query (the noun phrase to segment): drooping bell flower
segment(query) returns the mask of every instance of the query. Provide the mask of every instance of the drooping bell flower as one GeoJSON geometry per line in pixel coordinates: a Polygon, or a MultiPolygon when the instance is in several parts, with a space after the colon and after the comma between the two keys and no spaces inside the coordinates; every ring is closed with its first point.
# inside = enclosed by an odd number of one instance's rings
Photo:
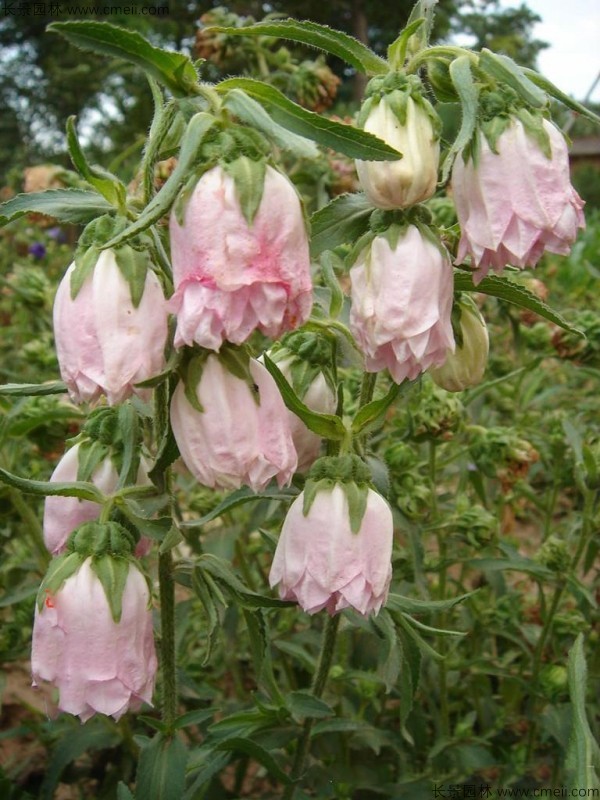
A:
{"type": "Polygon", "coordinates": [[[374,78],[369,85],[359,119],[359,125],[367,132],[377,136],[402,154],[402,159],[389,162],[356,161],[356,167],[362,189],[373,204],[382,209],[404,208],[422,202],[432,196],[436,189],[439,160],[439,136],[440,122],[432,107],[425,97],[421,82],[417,77],[392,73],[384,78],[374,78]]]}
{"type": "Polygon", "coordinates": [[[365,357],[365,364],[367,372],[377,372],[387,367],[395,383],[414,379],[422,372],[443,362],[449,350],[454,350],[451,316],[453,293],[453,272],[449,257],[442,245],[433,239],[430,231],[414,224],[399,226],[394,224],[383,234],[376,235],[359,254],[350,271],[352,305],[350,315],[350,327],[365,357]]]}
{"type": "Polygon", "coordinates": [[[40,589],[35,614],[32,649],[32,673],[35,686],[42,681],[49,682],[59,689],[58,709],[79,716],[83,723],[96,713],[110,715],[118,720],[127,710],[138,711],[143,703],[151,703],[157,666],[154,644],[149,590],[145,579],[130,556],[132,545],[125,530],[115,523],[91,523],[80,527],[70,541],[68,552],[53,561],[40,589]]]}
{"type": "MultiPolygon", "coordinates": [[[[324,414],[334,414],[337,406],[337,396],[331,370],[333,356],[329,342],[321,336],[312,333],[298,332],[289,335],[277,346],[269,352],[269,356],[284,376],[298,397],[310,410],[324,414]]],[[[320,455],[322,439],[317,434],[312,432],[298,416],[286,408],[291,434],[298,458],[297,472],[306,472],[320,455]]]]}
{"type": "Polygon", "coordinates": [[[370,471],[357,456],[318,459],[310,472],[304,490],[292,504],[286,516],[276,549],[269,577],[271,587],[279,586],[280,598],[295,601],[309,614],[325,609],[332,615],[350,607],[365,616],[378,612],[386,601],[392,574],[391,561],[393,537],[393,520],[389,505],[370,485],[370,471]]]}
{"type": "Polygon", "coordinates": [[[494,137],[478,131],[475,146],[457,156],[453,168],[451,185],[461,231],[456,263],[461,263],[470,255],[474,281],[478,283],[491,270],[499,273],[508,264],[521,268],[534,267],[544,253],[568,254],[580,228],[584,227],[583,202],[571,184],[567,145],[561,132],[550,122],[542,118],[536,119],[521,112],[523,119],[512,117],[494,129],[494,137]]]}
{"type": "Polygon", "coordinates": [[[256,330],[274,338],[303,324],[308,318],[312,305],[312,289],[307,233],[299,198],[292,184],[283,174],[269,166],[255,178],[265,177],[262,187],[243,179],[243,170],[236,168],[239,163],[257,164],[242,158],[230,165],[218,165],[204,173],[180,211],[178,203],[171,216],[170,231],[175,292],[169,307],[177,316],[175,347],[195,344],[217,351],[225,340],[240,345],[256,330]]]}
{"type": "Polygon", "coordinates": [[[454,307],[453,314],[456,318],[458,333],[455,337],[456,341],[456,348],[453,352],[449,350],[446,359],[441,366],[430,369],[430,375],[436,384],[447,391],[458,392],[479,384],[483,377],[487,363],[489,350],[489,336],[485,321],[479,310],[471,298],[463,294],[454,307]]]}
{"type": "Polygon", "coordinates": [[[223,348],[219,356],[209,354],[202,364],[201,357],[195,357],[188,366],[186,379],[178,384],[173,396],[170,410],[172,429],[184,463],[199,482],[208,487],[229,490],[246,486],[261,492],[274,477],[280,487],[289,484],[297,465],[297,457],[290,430],[288,414],[274,380],[263,365],[234,348],[223,348]]]}
{"type": "Polygon", "coordinates": [[[105,394],[110,405],[121,403],[134,393],[144,394],[134,386],[161,372],[165,365],[164,352],[168,330],[168,311],[162,287],[157,277],[149,267],[147,253],[126,245],[115,250],[98,250],[92,247],[86,252],[81,251],[67,271],[58,288],[54,305],[54,334],[61,375],[68,388],[72,400],[77,403],[96,400],[105,394]]]}
{"type": "MultiPolygon", "coordinates": [[[[45,544],[51,555],[60,555],[65,551],[68,539],[74,530],[84,523],[98,519],[101,512],[101,505],[92,501],[66,496],[47,496],[44,504],[43,535],[45,544]]],[[[80,462],[86,443],[78,443],[66,451],[50,477],[50,483],[75,481],[79,479],[89,479],[104,495],[109,495],[116,490],[119,479],[119,474],[115,465],[114,454],[106,447],[106,453],[89,475],[80,476],[80,462]]],[[[152,485],[147,473],[149,466],[145,460],[141,458],[136,481],[137,485],[152,485]]],[[[146,537],[142,537],[136,545],[135,556],[140,557],[148,553],[151,543],[146,537]]]]}

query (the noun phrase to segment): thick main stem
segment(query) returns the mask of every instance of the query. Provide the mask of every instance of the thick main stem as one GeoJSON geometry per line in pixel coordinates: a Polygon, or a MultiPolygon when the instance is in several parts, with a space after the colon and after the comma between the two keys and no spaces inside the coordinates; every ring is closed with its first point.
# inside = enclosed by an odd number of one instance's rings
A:
{"type": "Polygon", "coordinates": [[[177,711],[177,695],[175,653],[175,605],[172,554],[170,550],[159,555],[159,580],[161,631],[160,653],[161,659],[162,687],[162,719],[168,730],[172,729],[177,711]]]}
{"type": "MultiPolygon", "coordinates": [[[[311,694],[318,699],[322,696],[329,673],[334,652],[340,617],[336,615],[327,619],[323,632],[322,645],[317,666],[311,686],[311,694]]],[[[310,718],[305,720],[301,737],[299,742],[290,776],[292,782],[288,786],[282,800],[291,800],[294,796],[297,782],[303,773],[310,748],[310,738],[314,720],[310,718]]]]}

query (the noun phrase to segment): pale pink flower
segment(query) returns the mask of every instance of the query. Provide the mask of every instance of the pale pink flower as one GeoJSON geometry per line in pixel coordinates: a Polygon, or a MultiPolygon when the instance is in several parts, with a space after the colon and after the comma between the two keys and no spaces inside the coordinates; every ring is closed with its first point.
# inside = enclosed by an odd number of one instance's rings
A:
{"type": "Polygon", "coordinates": [[[462,263],[469,254],[474,271],[474,282],[478,283],[491,269],[498,273],[508,264],[522,268],[535,266],[544,252],[567,254],[577,235],[578,228],[584,227],[583,202],[570,183],[568,151],[564,137],[552,123],[544,120],[543,127],[549,137],[552,157],[548,158],[533,137],[528,133],[520,120],[514,119],[497,140],[497,153],[493,152],[485,136],[480,134],[476,165],[470,157],[466,164],[461,154],[455,160],[452,176],[452,191],[461,228],[461,234],[456,263],[462,263]]]}
{"type": "Polygon", "coordinates": [[[297,601],[306,612],[313,614],[325,608],[332,615],[346,608],[353,608],[363,615],[377,613],[387,598],[392,573],[391,562],[393,535],[393,522],[390,507],[380,495],[369,488],[364,517],[357,533],[352,532],[347,498],[343,486],[336,483],[332,489],[318,491],[307,515],[303,514],[304,492],[293,502],[285,519],[276,550],[269,578],[271,587],[278,586],[281,599],[297,601]]]}
{"type": "Polygon", "coordinates": [[[48,681],[59,689],[59,710],[80,716],[83,723],[97,712],[119,718],[128,710],[137,711],[145,703],[151,703],[157,664],[154,646],[151,611],[149,607],[149,591],[144,577],[134,565],[130,566],[122,598],[122,613],[119,623],[113,620],[103,585],[91,569],[89,557],[53,596],[48,595],[40,612],[36,606],[33,634],[32,671],[34,682],[48,681]]]}
{"type": "Polygon", "coordinates": [[[246,485],[257,491],[263,490],[272,479],[276,478],[280,487],[289,484],[297,465],[297,457],[291,435],[287,411],[275,382],[264,366],[251,358],[249,368],[256,390],[227,370],[215,355],[210,355],[206,361],[196,390],[198,401],[204,410],[200,412],[187,400],[183,383],[179,383],[172,398],[171,409],[171,424],[183,461],[198,481],[208,487],[231,490],[246,485]]]}
{"type": "MultiPolygon", "coordinates": [[[[92,501],[66,496],[46,496],[44,508],[43,529],[44,543],[51,554],[58,555],[64,553],[69,535],[83,523],[98,519],[102,509],[101,505],[92,501]]],[[[79,462],[80,444],[78,443],[66,451],[50,477],[50,482],[72,482],[77,480],[79,462]]],[[[91,476],[91,482],[97,486],[103,494],[109,495],[116,490],[119,476],[111,459],[108,457],[102,460],[91,476]]],[[[136,482],[140,485],[152,485],[147,473],[149,466],[142,458],[136,482]]],[[[152,542],[145,537],[141,537],[136,547],[135,555],[140,558],[148,553],[152,542]]]]}
{"type": "Polygon", "coordinates": [[[217,351],[225,340],[239,345],[257,329],[269,337],[276,337],[303,324],[309,317],[312,305],[312,288],[307,234],[299,199],[295,189],[286,177],[271,167],[266,168],[263,196],[251,226],[244,218],[233,178],[217,165],[201,177],[186,205],[183,225],[178,224],[175,211],[171,216],[171,251],[176,292],[170,302],[170,309],[177,314],[176,347],[195,344],[217,351]]]}
{"type": "Polygon", "coordinates": [[[413,380],[422,372],[443,362],[449,349],[454,350],[454,340],[451,323],[451,314],[453,295],[453,272],[449,258],[440,248],[426,238],[415,225],[410,225],[400,236],[393,250],[386,236],[378,236],[359,255],[350,272],[352,305],[350,315],[350,327],[365,356],[367,372],[376,372],[388,368],[396,384],[406,379],[413,380]]]}
{"type": "Polygon", "coordinates": [[[140,393],[133,385],[152,377],[165,367],[164,352],[168,330],[168,312],[161,284],[155,274],[149,270],[146,275],[144,291],[138,308],[133,306],[129,285],[117,265],[113,251],[107,250],[101,253],[91,275],[87,277],[74,300],[71,297],[70,281],[75,265],[70,266],[58,288],[54,305],[54,333],[61,375],[74,402],[94,401],[104,393],[111,405],[122,402],[134,393],[140,393]]]}

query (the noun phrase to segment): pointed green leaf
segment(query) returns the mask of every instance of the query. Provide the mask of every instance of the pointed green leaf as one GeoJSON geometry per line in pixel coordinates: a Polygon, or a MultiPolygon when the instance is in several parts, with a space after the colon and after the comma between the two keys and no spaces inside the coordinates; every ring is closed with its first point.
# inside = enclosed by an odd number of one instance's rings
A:
{"type": "Polygon", "coordinates": [[[389,70],[389,64],[358,40],[340,31],[306,20],[285,19],[287,20],[270,20],[239,28],[229,27],[211,27],[206,30],[233,35],[242,36],[246,35],[278,37],[305,44],[322,50],[347,62],[358,71],[369,75],[386,74],[389,70]]]}
{"type": "Polygon", "coordinates": [[[546,78],[534,70],[528,68],[522,67],[523,73],[535,84],[548,94],[573,111],[579,114],[600,126],[600,117],[591,110],[562,91],[546,78]]]}
{"type": "Polygon", "coordinates": [[[145,290],[147,272],[150,268],[150,258],[147,250],[138,250],[128,245],[124,245],[114,250],[115,259],[120,272],[128,284],[132,302],[134,308],[138,308],[145,290]]]}
{"type": "Polygon", "coordinates": [[[41,192],[19,194],[0,205],[0,227],[28,213],[40,213],[67,223],[82,224],[115,209],[97,192],[80,189],[52,189],[41,192]]]}
{"type": "Polygon", "coordinates": [[[91,568],[102,584],[111,612],[112,617],[115,623],[119,623],[122,612],[122,598],[131,565],[130,561],[126,558],[108,555],[93,557],[91,563],[91,568]]]}
{"type": "Polygon", "coordinates": [[[116,176],[99,167],[89,165],[86,159],[78,139],[75,126],[75,116],[71,116],[67,121],[67,141],[70,157],[75,167],[82,177],[100,193],[112,205],[119,209],[125,206],[126,188],[116,176]]]}
{"type": "Polygon", "coordinates": [[[295,134],[274,122],[262,106],[242,91],[238,89],[233,89],[227,95],[222,105],[243,122],[255,129],[260,131],[276,146],[300,158],[314,159],[318,157],[319,151],[313,142],[295,134]]]}
{"type": "Polygon", "coordinates": [[[182,523],[181,528],[198,528],[241,505],[262,499],[277,500],[285,502],[289,502],[297,497],[298,491],[292,488],[281,490],[277,488],[272,489],[268,488],[259,493],[255,493],[248,487],[242,487],[229,495],[212,510],[197,520],[190,520],[182,523]]]}
{"type": "Polygon", "coordinates": [[[347,431],[341,419],[335,415],[323,414],[312,411],[303,403],[299,399],[284,376],[271,359],[265,353],[264,358],[264,365],[273,377],[287,407],[302,420],[309,429],[323,438],[331,440],[342,440],[346,437],[347,431]]]}
{"type": "Polygon", "coordinates": [[[307,718],[316,719],[321,719],[332,716],[336,713],[327,703],[308,692],[300,690],[289,692],[286,696],[286,705],[295,720],[300,722],[307,718]]]}
{"type": "Polygon", "coordinates": [[[196,570],[206,577],[206,573],[213,577],[235,600],[237,604],[245,608],[253,609],[267,607],[287,607],[292,603],[256,593],[247,588],[233,572],[227,562],[215,556],[209,554],[205,554],[200,557],[196,570]]]}
{"type": "Polygon", "coordinates": [[[509,86],[528,104],[536,108],[544,108],[548,103],[546,93],[530,80],[519,65],[507,56],[491,52],[488,48],[483,48],[479,56],[479,67],[487,72],[496,79],[509,86]]]}
{"type": "Polygon", "coordinates": [[[177,546],[184,540],[182,535],[177,525],[172,524],[162,542],[159,549],[159,553],[163,554],[177,546]]]}
{"type": "Polygon", "coordinates": [[[416,598],[405,597],[394,593],[390,593],[386,606],[390,610],[403,612],[409,614],[436,613],[440,611],[448,610],[475,594],[476,590],[456,597],[445,600],[423,600],[416,598]]]}
{"type": "Polygon", "coordinates": [[[8,384],[0,385],[0,396],[16,396],[20,397],[27,396],[42,396],[58,394],[63,394],[67,392],[67,386],[61,381],[50,381],[50,382],[39,384],[8,384]]]}
{"type": "Polygon", "coordinates": [[[205,135],[215,122],[215,118],[206,112],[199,112],[190,120],[182,139],[177,165],[162,188],[144,210],[135,222],[108,242],[103,249],[114,248],[147,229],[168,213],[176,199],[180,189],[189,177],[192,166],[197,158],[200,145],[205,135]]]}
{"type": "Polygon", "coordinates": [[[477,122],[479,89],[473,78],[471,70],[471,64],[469,56],[463,55],[452,61],[449,68],[450,77],[461,102],[461,126],[456,138],[448,152],[445,159],[442,174],[442,183],[446,183],[456,156],[469,144],[475,131],[477,122]]]}
{"type": "Polygon", "coordinates": [[[350,157],[365,160],[397,160],[402,155],[378,138],[352,126],[336,122],[306,109],[290,100],[281,92],[274,87],[250,78],[230,78],[219,83],[216,88],[222,94],[234,89],[241,89],[264,105],[275,122],[297,134],[313,140],[325,147],[329,147],[350,157]]]}
{"type": "Polygon", "coordinates": [[[566,759],[566,766],[572,780],[572,784],[580,789],[593,790],[597,793],[600,788],[600,780],[598,770],[600,770],[600,749],[594,737],[588,721],[586,710],[587,669],[583,645],[584,638],[581,632],[569,652],[568,669],[568,680],[573,714],[571,730],[566,759]]]}
{"type": "Polygon", "coordinates": [[[571,325],[557,312],[548,306],[543,301],[524,286],[513,282],[504,277],[490,276],[485,278],[475,287],[471,275],[463,271],[455,270],[454,277],[454,291],[480,292],[506,301],[519,307],[530,310],[570,332],[580,336],[585,336],[580,330],[571,325]]]}
{"type": "Polygon", "coordinates": [[[185,55],[155,47],[138,32],[104,22],[92,21],[53,22],[47,27],[47,31],[60,34],[70,42],[81,49],[121,59],[140,67],[149,75],[166,87],[177,97],[184,97],[190,94],[195,94],[198,81],[197,73],[190,59],[185,55]]]}
{"type": "Polygon", "coordinates": [[[240,737],[233,737],[220,742],[215,749],[230,752],[242,753],[249,756],[264,766],[269,774],[271,776],[285,785],[290,784],[290,779],[288,775],[277,763],[268,751],[256,742],[246,738],[240,737]]]}
{"type": "Polygon", "coordinates": [[[377,675],[382,679],[388,693],[394,688],[401,669],[401,648],[393,619],[386,609],[382,609],[376,617],[372,617],[370,621],[377,634],[382,641],[379,646],[377,675]]]}
{"type": "Polygon", "coordinates": [[[146,745],[141,749],[136,776],[136,785],[135,796],[136,800],[181,800],[184,792],[186,768],[188,754],[185,745],[177,736],[170,736],[159,733],[146,745]]]}
{"type": "Polygon", "coordinates": [[[21,490],[25,493],[41,496],[61,496],[76,497],[102,504],[105,498],[101,491],[93,484],[81,482],[49,482],[25,479],[15,475],[3,469],[0,469],[0,481],[21,490]]]}
{"type": "MultiPolygon", "coordinates": [[[[387,412],[401,392],[401,386],[394,384],[385,396],[377,400],[375,400],[360,408],[353,419],[351,428],[354,435],[369,433],[383,423],[387,412]]],[[[406,386],[402,386],[402,390],[406,392],[406,386]]]]}
{"type": "Polygon", "coordinates": [[[117,800],[134,800],[134,796],[128,787],[124,782],[120,781],[117,787],[117,800]]]}
{"type": "Polygon", "coordinates": [[[387,54],[390,65],[394,70],[402,70],[406,57],[409,40],[426,22],[423,16],[412,21],[405,27],[397,38],[388,48],[387,54]]]}
{"type": "Polygon", "coordinates": [[[220,630],[220,621],[219,614],[212,589],[214,582],[200,570],[196,569],[192,575],[192,586],[202,604],[206,620],[207,629],[206,644],[206,651],[202,666],[208,664],[220,630]]]}
{"type": "Polygon", "coordinates": [[[327,205],[313,214],[311,218],[311,254],[314,259],[327,250],[333,250],[340,245],[354,242],[369,230],[369,219],[375,209],[371,204],[364,193],[342,194],[327,205]]]}

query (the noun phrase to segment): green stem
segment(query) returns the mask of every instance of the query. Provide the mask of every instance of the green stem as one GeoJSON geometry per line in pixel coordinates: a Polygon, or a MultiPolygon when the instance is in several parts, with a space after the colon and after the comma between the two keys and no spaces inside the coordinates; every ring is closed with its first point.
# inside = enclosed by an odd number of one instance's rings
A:
{"type": "MultiPolygon", "coordinates": [[[[318,699],[322,696],[329,673],[334,652],[340,617],[336,615],[327,619],[324,627],[321,651],[311,687],[311,694],[318,699]]],[[[283,796],[283,800],[293,800],[298,781],[304,771],[305,763],[310,751],[310,740],[314,719],[310,718],[305,720],[301,737],[299,742],[290,776],[292,782],[288,786],[283,796]]]]}
{"type": "Polygon", "coordinates": [[[359,398],[359,408],[361,408],[372,400],[377,378],[377,373],[364,373],[361,386],[361,390],[359,398]]]}
{"type": "Polygon", "coordinates": [[[170,550],[159,555],[159,580],[161,631],[160,653],[161,659],[162,685],[162,719],[170,733],[177,713],[177,695],[175,653],[175,605],[172,554],[170,550]]]}
{"type": "MultiPolygon", "coordinates": [[[[438,664],[439,676],[439,686],[441,729],[442,736],[449,736],[450,726],[447,681],[447,667],[445,659],[438,664]]],[[[439,569],[438,588],[438,599],[446,600],[447,576],[447,533],[443,530],[437,530],[436,535],[438,546],[439,569]]],[[[439,508],[437,498],[437,457],[436,442],[432,440],[429,447],[429,478],[431,498],[431,512],[433,523],[437,524],[439,517],[439,508]]],[[[446,642],[444,636],[439,636],[438,649],[441,655],[446,656],[446,642]]],[[[439,618],[439,627],[443,629],[447,627],[446,613],[441,612],[439,618]]]]}

